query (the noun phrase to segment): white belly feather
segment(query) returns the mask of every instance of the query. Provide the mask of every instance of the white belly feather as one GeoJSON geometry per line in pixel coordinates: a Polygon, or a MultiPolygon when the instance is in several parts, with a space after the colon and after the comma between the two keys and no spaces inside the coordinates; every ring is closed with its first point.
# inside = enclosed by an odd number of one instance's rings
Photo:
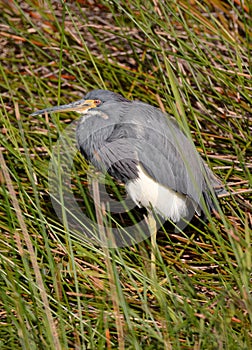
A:
{"type": "Polygon", "coordinates": [[[143,167],[138,166],[138,178],[134,180],[127,183],[126,186],[127,191],[132,199],[138,206],[142,206],[148,208],[152,207],[158,214],[165,218],[168,218],[177,223],[182,218],[187,216],[188,212],[186,201],[187,199],[185,195],[176,192],[169,188],[159,184],[150,177],[142,168],[143,167]]]}

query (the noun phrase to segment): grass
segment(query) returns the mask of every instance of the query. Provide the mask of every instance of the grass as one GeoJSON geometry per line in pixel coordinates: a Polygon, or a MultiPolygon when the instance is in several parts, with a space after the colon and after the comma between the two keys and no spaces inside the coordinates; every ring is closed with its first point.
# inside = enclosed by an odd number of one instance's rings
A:
{"type": "MultiPolygon", "coordinates": [[[[30,0],[26,2],[0,2],[1,14],[1,101],[0,214],[0,349],[248,349],[252,347],[251,250],[252,121],[251,114],[251,6],[249,1],[138,1],[63,2],[30,0]],[[62,221],[55,213],[49,194],[48,172],[53,151],[58,139],[76,119],[76,114],[30,117],[34,110],[78,100],[90,89],[105,88],[118,92],[131,99],[139,99],[161,108],[174,115],[186,133],[190,133],[199,151],[208,164],[226,185],[231,195],[221,199],[219,217],[211,217],[207,224],[196,218],[183,232],[175,233],[171,224],[165,223],[158,233],[156,279],[150,276],[150,243],[148,239],[143,244],[115,249],[97,246],[78,230],[73,229],[67,212],[62,210],[62,221]]],[[[93,220],[97,214],[88,186],[87,165],[80,155],[75,153],[71,171],[73,192],[88,217],[93,220]]],[[[126,226],[130,219],[122,215],[110,216],[107,220],[117,220],[117,226],[126,226]]],[[[57,184],[61,197],[64,189],[60,175],[57,184]]],[[[132,211],[132,215],[141,217],[142,213],[132,211]]]]}

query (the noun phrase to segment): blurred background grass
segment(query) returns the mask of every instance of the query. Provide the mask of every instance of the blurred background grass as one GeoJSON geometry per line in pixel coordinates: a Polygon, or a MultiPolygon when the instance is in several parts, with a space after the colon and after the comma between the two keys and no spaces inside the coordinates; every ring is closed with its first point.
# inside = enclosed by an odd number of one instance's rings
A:
{"type": "MultiPolygon", "coordinates": [[[[0,261],[0,349],[252,349],[251,248],[252,119],[251,110],[251,13],[252,9],[250,1],[189,0],[165,1],[74,1],[70,2],[48,1],[1,1],[0,43],[1,47],[1,124],[0,261]],[[198,150],[213,170],[226,184],[232,195],[221,200],[220,218],[212,218],[208,224],[196,219],[182,234],[175,234],[170,226],[166,226],[158,232],[157,277],[154,281],[149,274],[150,244],[117,249],[104,249],[76,239],[54,214],[48,191],[48,167],[53,146],[62,130],[76,118],[75,114],[29,117],[34,110],[78,100],[88,91],[95,88],[105,88],[118,92],[131,99],[138,99],[152,104],[174,115],[182,126],[191,133],[198,150]]],[[[76,192],[80,191],[77,184],[83,184],[85,201],[93,208],[83,176],[86,166],[83,159],[76,157],[76,192]]]]}

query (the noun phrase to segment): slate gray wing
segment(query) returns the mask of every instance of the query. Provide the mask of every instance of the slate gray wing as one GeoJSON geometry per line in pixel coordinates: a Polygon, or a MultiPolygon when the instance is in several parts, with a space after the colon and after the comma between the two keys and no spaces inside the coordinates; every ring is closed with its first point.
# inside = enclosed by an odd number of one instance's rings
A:
{"type": "Polygon", "coordinates": [[[165,116],[160,110],[140,102],[132,106],[128,106],[128,110],[125,111],[125,119],[120,123],[126,135],[128,130],[128,136],[135,147],[138,159],[146,171],[153,179],[161,184],[178,192],[186,195],[192,199],[197,203],[200,203],[200,198],[203,192],[207,190],[204,175],[205,172],[203,162],[191,140],[182,132],[174,121],[165,116]],[[130,129],[128,124],[132,124],[130,129]]]}

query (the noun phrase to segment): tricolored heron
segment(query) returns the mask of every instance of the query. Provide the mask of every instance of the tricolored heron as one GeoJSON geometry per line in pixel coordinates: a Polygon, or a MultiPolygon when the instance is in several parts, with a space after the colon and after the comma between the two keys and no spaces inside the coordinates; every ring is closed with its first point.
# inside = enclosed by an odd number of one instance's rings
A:
{"type": "Polygon", "coordinates": [[[164,218],[169,219],[178,224],[186,220],[190,220],[195,212],[205,214],[215,208],[216,195],[222,191],[220,182],[206,165],[198,153],[193,143],[179,127],[174,118],[165,114],[161,110],[150,105],[139,101],[131,101],[114,92],[103,90],[93,90],[82,99],[76,102],[65,105],[44,109],[33,113],[34,116],[47,112],[62,112],[75,111],[81,115],[76,131],[77,144],[82,154],[98,169],[103,172],[107,171],[112,177],[123,182],[129,195],[138,206],[146,207],[149,211],[153,210],[164,218]]]}

